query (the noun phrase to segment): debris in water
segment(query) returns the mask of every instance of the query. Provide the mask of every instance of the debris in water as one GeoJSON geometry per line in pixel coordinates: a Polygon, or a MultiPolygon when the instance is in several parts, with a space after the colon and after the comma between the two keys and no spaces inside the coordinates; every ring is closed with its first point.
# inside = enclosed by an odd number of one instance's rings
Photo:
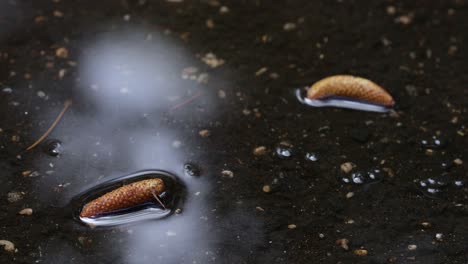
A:
{"type": "Polygon", "coordinates": [[[161,194],[164,190],[164,182],[160,179],[157,178],[153,179],[144,180],[125,185],[101,196],[84,205],[79,217],[91,217],[111,212],[120,209],[124,209],[157,199],[158,200],[157,196],[161,194]]]}
{"type": "Polygon", "coordinates": [[[315,83],[308,89],[306,98],[303,98],[300,89],[297,95],[300,101],[308,105],[316,107],[325,107],[332,106],[366,111],[383,112],[388,112],[394,105],[394,101],[391,95],[381,87],[370,80],[359,77],[348,75],[337,75],[325,78],[315,83]]]}
{"type": "Polygon", "coordinates": [[[66,100],[64,104],[64,106],[62,110],[59,114],[55,120],[49,128],[39,139],[26,149],[27,151],[30,150],[36,146],[44,140],[52,131],[61,119],[68,108],[72,105],[72,101],[70,100],[66,100]]]}

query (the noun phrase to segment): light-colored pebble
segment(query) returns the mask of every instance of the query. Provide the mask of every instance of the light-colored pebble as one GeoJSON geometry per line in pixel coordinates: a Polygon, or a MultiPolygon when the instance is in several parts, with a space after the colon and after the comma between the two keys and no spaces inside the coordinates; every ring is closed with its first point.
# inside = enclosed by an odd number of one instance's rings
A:
{"type": "Polygon", "coordinates": [[[283,26],[283,30],[286,31],[291,31],[295,29],[297,28],[295,27],[297,27],[295,23],[289,22],[287,24],[286,22],[283,26]]]}
{"type": "Polygon", "coordinates": [[[421,225],[423,228],[427,229],[432,227],[432,224],[428,222],[422,222],[421,225]]]}
{"type": "Polygon", "coordinates": [[[341,238],[343,239],[337,239],[335,243],[340,246],[345,250],[349,250],[349,240],[345,238],[341,238]]]}
{"type": "Polygon", "coordinates": [[[347,173],[351,172],[351,171],[355,166],[355,164],[351,162],[346,162],[340,165],[341,170],[345,173],[347,173]]]}
{"type": "Polygon", "coordinates": [[[206,64],[212,68],[215,68],[220,66],[224,64],[224,60],[219,58],[214,54],[210,52],[210,53],[205,54],[205,55],[201,60],[206,64]]]}
{"type": "Polygon", "coordinates": [[[228,170],[223,170],[221,173],[223,177],[233,178],[234,177],[234,173],[232,171],[228,170]]]}
{"type": "Polygon", "coordinates": [[[212,134],[211,133],[209,130],[205,129],[202,129],[204,130],[199,131],[199,135],[204,138],[208,137],[212,134]]]}
{"type": "Polygon", "coordinates": [[[15,246],[11,241],[5,240],[0,240],[0,246],[3,246],[6,251],[10,252],[14,252],[15,250],[15,246]]]}
{"type": "Polygon", "coordinates": [[[229,13],[230,10],[229,9],[227,6],[221,6],[219,10],[220,15],[221,14],[224,14],[229,13]]]}
{"type": "Polygon", "coordinates": [[[417,245],[413,244],[409,244],[411,245],[408,245],[407,249],[408,247],[408,250],[413,251],[417,249],[417,245]]]}
{"type": "Polygon", "coordinates": [[[353,251],[354,254],[358,256],[366,256],[368,255],[368,251],[365,249],[357,249],[353,251]]]}
{"type": "Polygon", "coordinates": [[[67,50],[65,47],[60,47],[56,49],[55,53],[57,57],[62,58],[68,58],[69,54],[68,48],[67,50]]]}
{"type": "Polygon", "coordinates": [[[288,227],[288,229],[295,229],[298,227],[294,224],[289,224],[288,227]]]}
{"type": "Polygon", "coordinates": [[[33,213],[33,209],[31,208],[25,208],[18,212],[18,214],[23,215],[32,215],[33,213]]]}
{"type": "Polygon", "coordinates": [[[258,146],[260,147],[256,147],[253,151],[253,154],[256,156],[261,156],[266,154],[268,150],[267,149],[265,146],[258,146]]]}
{"type": "Polygon", "coordinates": [[[268,185],[264,185],[262,189],[263,191],[263,192],[267,193],[271,192],[271,187],[268,185]]]}
{"type": "Polygon", "coordinates": [[[207,19],[205,23],[207,28],[211,29],[215,27],[214,21],[211,19],[207,19]]]}

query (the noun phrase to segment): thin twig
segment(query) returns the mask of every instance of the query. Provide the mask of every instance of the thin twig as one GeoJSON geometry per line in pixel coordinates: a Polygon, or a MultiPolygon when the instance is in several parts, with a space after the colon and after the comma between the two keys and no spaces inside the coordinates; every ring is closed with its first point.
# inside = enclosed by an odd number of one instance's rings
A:
{"type": "Polygon", "coordinates": [[[178,104],[170,108],[170,111],[173,111],[191,102],[203,94],[200,92],[198,92],[198,93],[191,97],[185,101],[178,104]]]}
{"type": "Polygon", "coordinates": [[[157,194],[156,195],[155,191],[152,191],[152,193],[154,197],[163,208],[165,211],[166,209],[166,207],[165,206],[159,198],[157,194]]]}
{"type": "Polygon", "coordinates": [[[46,132],[35,142],[26,149],[26,151],[30,150],[32,149],[43,141],[52,131],[61,119],[67,110],[72,104],[72,100],[70,99],[65,101],[64,106],[62,110],[59,114],[55,120],[46,132]]]}

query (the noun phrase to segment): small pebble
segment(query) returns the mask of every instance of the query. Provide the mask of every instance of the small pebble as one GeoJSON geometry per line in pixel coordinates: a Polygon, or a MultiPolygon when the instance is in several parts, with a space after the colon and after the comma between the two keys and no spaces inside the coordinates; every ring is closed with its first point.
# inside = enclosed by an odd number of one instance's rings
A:
{"type": "Polygon", "coordinates": [[[294,224],[289,224],[288,227],[288,229],[296,229],[297,226],[294,224]]]}
{"type": "Polygon", "coordinates": [[[33,209],[31,208],[25,208],[18,212],[18,214],[23,215],[32,215],[33,213],[33,209]]]}
{"type": "Polygon", "coordinates": [[[259,76],[266,72],[267,72],[268,68],[264,67],[260,68],[260,69],[256,71],[255,76],[259,76]]]}
{"type": "Polygon", "coordinates": [[[1,90],[5,93],[12,93],[13,92],[12,88],[8,87],[4,88],[1,90]]]}
{"type": "Polygon", "coordinates": [[[220,66],[224,64],[224,60],[216,57],[218,56],[214,55],[216,54],[211,53],[207,53],[201,60],[206,64],[212,68],[215,68],[220,66]]]}
{"type": "Polygon", "coordinates": [[[296,29],[296,24],[291,22],[287,22],[289,23],[285,23],[283,26],[283,30],[286,31],[291,31],[295,29],[296,29]]]}
{"type": "Polygon", "coordinates": [[[5,251],[12,252],[16,251],[15,250],[15,247],[13,243],[11,241],[5,240],[0,240],[0,246],[3,246],[5,251]]]}
{"type": "Polygon", "coordinates": [[[262,212],[266,211],[261,207],[257,206],[256,209],[257,210],[262,212]]]}
{"type": "Polygon", "coordinates": [[[436,233],[435,238],[436,240],[440,242],[443,241],[444,235],[441,233],[436,233]]]}
{"type": "Polygon", "coordinates": [[[7,194],[7,198],[10,203],[13,203],[19,201],[23,199],[23,193],[21,192],[11,192],[7,194]]]}
{"type": "Polygon", "coordinates": [[[215,27],[214,21],[211,19],[207,19],[205,23],[207,28],[211,29],[215,27]]]}
{"type": "Polygon", "coordinates": [[[336,242],[335,243],[340,246],[345,250],[349,250],[349,240],[345,238],[340,239],[336,240],[336,242]]]}
{"type": "Polygon", "coordinates": [[[354,196],[354,192],[349,192],[346,194],[346,198],[349,199],[353,197],[354,196]]]}
{"type": "Polygon", "coordinates": [[[268,185],[264,185],[262,189],[263,191],[263,192],[267,193],[271,192],[271,187],[268,185]]]}
{"type": "Polygon", "coordinates": [[[463,163],[464,162],[460,159],[458,158],[454,160],[453,163],[457,165],[462,165],[463,163]]]}
{"type": "Polygon", "coordinates": [[[256,157],[257,156],[265,155],[267,152],[267,148],[264,146],[258,146],[260,147],[256,147],[253,151],[253,153],[256,157]]]}
{"type": "Polygon", "coordinates": [[[230,11],[228,7],[226,6],[221,6],[219,10],[220,14],[225,14],[229,12],[230,11]]]}
{"type": "Polygon", "coordinates": [[[226,98],[226,92],[223,90],[219,90],[218,93],[218,97],[222,99],[226,98]]]}
{"type": "Polygon", "coordinates": [[[38,97],[43,98],[47,95],[42,91],[38,91],[37,94],[38,97]]]}
{"type": "Polygon", "coordinates": [[[432,224],[428,222],[422,222],[421,224],[423,228],[427,229],[432,227],[432,224]]]}
{"type": "Polygon", "coordinates": [[[221,173],[223,177],[233,178],[234,177],[234,173],[232,171],[228,170],[223,170],[221,173]]]}
{"type": "Polygon", "coordinates": [[[211,133],[209,130],[205,129],[200,131],[199,130],[199,135],[204,138],[208,137],[212,134],[211,133]]]}
{"type": "Polygon", "coordinates": [[[64,15],[64,13],[58,10],[54,10],[53,15],[56,17],[63,17],[64,15]]]}
{"type": "Polygon", "coordinates": [[[353,251],[354,254],[360,256],[366,256],[368,255],[368,251],[365,249],[357,249],[353,251]]]}
{"type": "Polygon", "coordinates": [[[350,162],[346,162],[340,165],[341,170],[345,173],[347,173],[351,172],[351,171],[355,166],[356,165],[350,162]]]}
{"type": "Polygon", "coordinates": [[[393,15],[396,13],[396,9],[395,6],[387,6],[386,11],[388,15],[393,15]]]}
{"type": "Polygon", "coordinates": [[[181,214],[182,212],[183,211],[179,208],[178,208],[175,210],[175,214],[181,214]]]}
{"type": "Polygon", "coordinates": [[[410,15],[402,15],[398,17],[395,20],[395,22],[403,25],[407,25],[411,23],[412,21],[412,16],[410,15]]]}
{"type": "Polygon", "coordinates": [[[408,247],[408,250],[413,251],[417,249],[417,245],[413,244],[409,245],[408,245],[407,249],[408,247]]]}
{"type": "Polygon", "coordinates": [[[66,58],[68,58],[69,54],[68,50],[64,47],[59,47],[61,48],[57,48],[55,52],[57,57],[65,59],[66,58]]]}
{"type": "Polygon", "coordinates": [[[426,155],[431,156],[435,153],[434,152],[432,149],[426,149],[425,152],[426,155]]]}

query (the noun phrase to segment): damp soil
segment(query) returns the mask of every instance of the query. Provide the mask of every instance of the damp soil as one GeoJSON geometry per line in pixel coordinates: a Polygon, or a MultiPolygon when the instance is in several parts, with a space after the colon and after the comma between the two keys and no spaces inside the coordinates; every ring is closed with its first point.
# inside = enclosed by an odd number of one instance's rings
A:
{"type": "MultiPolygon", "coordinates": [[[[468,263],[467,115],[468,103],[468,1],[347,1],[129,1],[23,1],[5,0],[0,3],[0,195],[0,240],[12,241],[16,249],[13,253],[0,248],[0,263],[426,263],[468,263]],[[70,203],[77,195],[106,181],[148,169],[161,169],[178,176],[187,184],[187,200],[177,213],[163,219],[111,228],[90,228],[74,220],[70,203]],[[149,75],[138,76],[154,83],[133,106],[125,103],[126,97],[94,96],[81,92],[99,90],[84,74],[90,63],[107,63],[98,55],[111,49],[93,49],[92,45],[111,35],[109,44],[121,45],[106,58],[110,61],[124,52],[149,41],[171,41],[170,57],[159,59],[144,48],[139,70],[152,70],[150,60],[159,61],[171,76],[165,84],[149,75]],[[314,108],[303,105],[295,97],[294,91],[333,74],[351,74],[368,78],[386,88],[396,101],[395,112],[376,113],[334,108],[314,108]],[[59,148],[45,141],[30,151],[23,151],[47,130],[68,98],[74,102],[47,139],[60,143],[59,148]],[[154,104],[143,98],[163,86],[170,87],[176,97],[156,96],[154,104]],[[349,161],[356,166],[347,175],[340,167],[349,161]],[[377,181],[365,178],[376,169],[380,171],[377,181]],[[33,208],[32,216],[17,214],[23,208],[33,208]],[[352,173],[361,178],[363,184],[353,183],[352,173]],[[288,155],[278,155],[277,147],[286,148],[288,155]],[[198,172],[187,174],[187,164],[198,172]]],[[[118,78],[110,84],[123,94],[140,84],[134,81],[122,88],[118,78]]],[[[110,78],[113,73],[104,69],[96,72],[97,78],[110,78]]],[[[126,67],[121,60],[115,68],[126,67]]]]}

